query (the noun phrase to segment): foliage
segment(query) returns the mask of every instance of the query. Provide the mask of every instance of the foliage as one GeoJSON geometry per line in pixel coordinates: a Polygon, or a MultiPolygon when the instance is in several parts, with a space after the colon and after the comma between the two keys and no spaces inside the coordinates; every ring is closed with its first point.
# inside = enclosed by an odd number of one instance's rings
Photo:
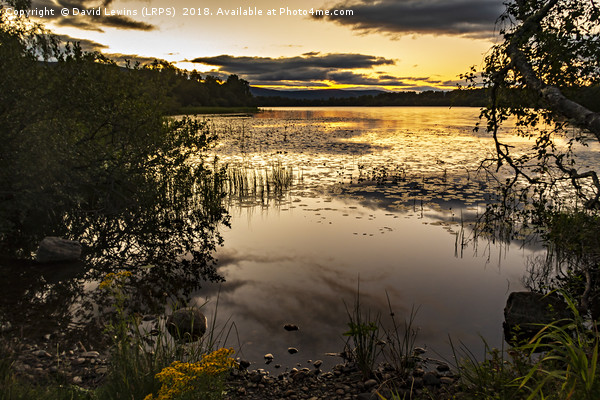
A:
{"type": "Polygon", "coordinates": [[[543,327],[528,344],[521,346],[521,350],[529,352],[543,352],[543,354],[530,369],[528,373],[519,379],[520,388],[526,387],[532,392],[528,399],[533,399],[537,395],[548,398],[558,398],[597,399],[600,395],[600,371],[598,367],[598,356],[600,340],[596,326],[591,327],[585,323],[573,302],[567,297],[570,307],[574,315],[573,320],[565,321],[556,321],[543,327]]]}
{"type": "Polygon", "coordinates": [[[196,398],[209,399],[221,399],[224,391],[224,376],[231,369],[236,366],[236,361],[230,356],[235,352],[231,349],[222,348],[204,356],[200,361],[193,363],[184,363],[176,361],[155,376],[162,384],[157,396],[149,395],[144,400],[198,399],[196,398]]]}
{"type": "Polygon", "coordinates": [[[463,348],[459,355],[455,354],[461,376],[463,398],[486,399],[597,399],[600,393],[600,372],[598,368],[598,352],[600,339],[596,326],[585,321],[579,313],[575,304],[571,298],[565,295],[565,299],[574,315],[574,319],[555,321],[546,325],[540,325],[540,330],[530,341],[507,350],[491,349],[485,343],[484,361],[479,361],[475,355],[467,349],[463,348]]]}
{"type": "Polygon", "coordinates": [[[456,368],[460,374],[461,390],[464,394],[465,399],[518,399],[523,398],[523,392],[519,392],[518,387],[515,382],[518,378],[525,375],[531,366],[527,354],[516,349],[507,350],[492,348],[484,341],[484,349],[483,360],[471,350],[462,345],[459,349],[452,345],[454,358],[457,362],[456,368]]]}
{"type": "MultiPolygon", "coordinates": [[[[157,63],[147,66],[120,66],[98,53],[86,53],[76,44],[62,44],[41,26],[26,19],[9,16],[4,7],[0,9],[0,142],[0,254],[28,259],[43,236],[61,236],[79,240],[83,245],[86,264],[95,266],[84,278],[100,279],[105,273],[124,268],[134,273],[125,289],[132,294],[128,307],[156,311],[169,297],[183,300],[205,280],[219,281],[223,278],[216,273],[214,251],[222,242],[217,228],[228,223],[229,218],[222,203],[224,171],[211,165],[203,155],[217,140],[206,123],[195,119],[165,117],[174,105],[169,94],[172,75],[184,79],[166,64],[157,63]]],[[[26,297],[30,303],[57,297],[52,291],[61,285],[47,285],[45,293],[27,292],[26,297]]],[[[83,296],[82,281],[71,281],[73,287],[67,288],[71,297],[83,296]]],[[[70,317],[69,303],[63,301],[57,315],[70,317]]],[[[231,78],[230,86],[244,86],[243,82],[231,78]]],[[[90,301],[88,311],[94,307],[90,301]]]]}
{"type": "Polygon", "coordinates": [[[218,331],[214,321],[205,335],[196,341],[181,343],[176,341],[164,334],[165,327],[152,330],[142,326],[138,317],[127,310],[126,305],[130,298],[125,290],[126,284],[131,283],[132,275],[128,270],[115,273],[109,273],[99,285],[99,289],[111,302],[114,308],[114,313],[105,329],[105,333],[112,341],[109,374],[104,384],[96,392],[99,399],[116,399],[127,398],[136,399],[153,398],[152,393],[158,393],[157,399],[180,399],[191,393],[204,394],[222,387],[224,374],[234,366],[234,360],[228,357],[233,353],[232,349],[213,350],[228,339],[222,335],[224,330],[218,331]]]}
{"type": "Polygon", "coordinates": [[[543,237],[549,249],[548,258],[541,268],[530,268],[534,275],[554,280],[554,286],[542,290],[549,290],[559,287],[567,289],[572,296],[580,296],[579,307],[584,314],[593,307],[593,297],[598,303],[598,278],[597,235],[592,234],[600,206],[600,184],[598,165],[587,158],[586,153],[596,156],[589,147],[600,141],[600,106],[597,95],[600,85],[600,8],[595,1],[560,0],[512,0],[506,3],[506,10],[497,22],[503,41],[492,47],[485,59],[481,75],[477,76],[475,67],[464,77],[474,85],[482,84],[491,94],[491,103],[480,113],[486,130],[494,139],[495,153],[481,165],[497,179],[498,197],[489,204],[478,230],[508,240],[518,236],[543,237]]]}
{"type": "MultiPolygon", "coordinates": [[[[560,0],[513,0],[508,2],[506,11],[499,19],[500,32],[505,40],[492,48],[486,58],[480,78],[473,71],[464,77],[473,83],[479,80],[491,92],[491,104],[482,111],[481,117],[487,122],[486,129],[495,139],[496,156],[483,162],[484,167],[499,173],[499,182],[503,187],[501,199],[503,207],[498,210],[500,218],[507,218],[511,210],[523,211],[530,202],[536,207],[524,210],[537,215],[539,211],[565,204],[571,207],[576,206],[592,209],[600,207],[600,183],[596,171],[577,158],[577,152],[589,143],[600,140],[600,116],[579,103],[578,93],[593,93],[600,87],[600,32],[597,22],[600,16],[600,11],[594,1],[560,0]],[[516,151],[500,129],[509,120],[514,121],[516,134],[531,141],[530,150],[516,151]]],[[[588,102],[583,94],[584,103],[598,110],[598,103],[588,102]]]]}

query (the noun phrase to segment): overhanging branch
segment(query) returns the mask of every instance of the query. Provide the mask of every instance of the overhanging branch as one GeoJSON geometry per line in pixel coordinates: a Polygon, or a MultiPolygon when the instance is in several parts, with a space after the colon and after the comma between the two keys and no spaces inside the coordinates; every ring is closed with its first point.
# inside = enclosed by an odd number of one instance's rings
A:
{"type": "Polygon", "coordinates": [[[598,141],[600,141],[600,114],[590,110],[578,103],[565,97],[563,93],[555,86],[547,85],[538,77],[519,46],[524,43],[534,34],[540,23],[558,1],[559,0],[551,0],[536,13],[527,18],[508,39],[507,52],[511,60],[511,64],[521,73],[526,84],[539,93],[541,97],[545,100],[550,110],[570,120],[576,126],[590,131],[595,135],[598,141]]]}

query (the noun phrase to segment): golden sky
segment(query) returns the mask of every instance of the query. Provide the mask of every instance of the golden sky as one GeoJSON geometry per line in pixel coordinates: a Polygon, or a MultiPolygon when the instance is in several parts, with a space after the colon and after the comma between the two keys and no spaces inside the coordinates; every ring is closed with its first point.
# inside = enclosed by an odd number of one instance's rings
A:
{"type": "Polygon", "coordinates": [[[467,72],[472,65],[480,66],[486,52],[496,39],[495,19],[503,12],[502,0],[235,0],[34,0],[31,9],[43,14],[54,13],[38,19],[55,33],[66,39],[81,41],[85,49],[99,50],[116,58],[150,60],[157,58],[172,62],[178,67],[224,77],[235,73],[253,85],[272,88],[347,88],[401,90],[450,89],[456,86],[459,74],[467,72]]]}

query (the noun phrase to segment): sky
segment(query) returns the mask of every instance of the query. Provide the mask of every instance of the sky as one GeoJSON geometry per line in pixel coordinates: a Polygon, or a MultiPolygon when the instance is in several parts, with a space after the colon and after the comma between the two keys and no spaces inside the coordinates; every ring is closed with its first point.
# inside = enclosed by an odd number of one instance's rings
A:
{"type": "Polygon", "coordinates": [[[502,0],[199,0],[32,0],[31,15],[64,40],[80,41],[84,49],[100,51],[118,61],[126,59],[145,62],[160,59],[170,61],[177,67],[225,78],[230,74],[236,74],[254,86],[278,89],[335,88],[362,89],[381,89],[395,91],[442,89],[453,89],[460,82],[459,75],[468,72],[471,66],[480,67],[487,51],[498,39],[496,21],[505,9],[502,0]]]}

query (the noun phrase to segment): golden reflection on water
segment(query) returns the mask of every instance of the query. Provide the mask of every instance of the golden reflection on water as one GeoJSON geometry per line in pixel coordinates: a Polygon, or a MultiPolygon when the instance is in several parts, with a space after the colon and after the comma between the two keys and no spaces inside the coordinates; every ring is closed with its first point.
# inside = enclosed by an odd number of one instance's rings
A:
{"type": "MultiPolygon", "coordinates": [[[[475,108],[358,107],[354,108],[297,108],[266,111],[253,117],[233,118],[215,117],[210,122],[220,135],[220,144],[215,150],[222,162],[254,168],[265,168],[276,163],[294,168],[294,185],[277,199],[263,199],[255,203],[231,203],[232,229],[224,232],[225,244],[218,252],[220,270],[228,280],[222,287],[219,313],[236,321],[245,356],[259,364],[264,353],[274,353],[277,363],[288,366],[325,357],[323,353],[342,351],[341,335],[346,329],[344,302],[351,305],[359,278],[363,303],[376,312],[386,313],[386,291],[390,296],[399,316],[404,319],[413,305],[420,307],[416,323],[421,328],[417,342],[449,357],[448,334],[475,349],[482,346],[480,334],[493,346],[500,346],[502,338],[502,313],[508,292],[522,289],[520,280],[525,270],[526,258],[543,253],[539,247],[520,247],[481,242],[456,247],[461,234],[469,240],[470,222],[484,210],[485,176],[477,176],[476,170],[482,158],[493,150],[490,138],[472,131],[480,111],[475,108]],[[393,184],[379,185],[363,177],[366,170],[406,177],[393,184]],[[285,322],[300,325],[300,331],[293,334],[282,329],[285,322]],[[286,351],[291,345],[301,352],[291,357],[286,351]]],[[[198,295],[202,298],[212,291],[210,286],[198,295]]]]}

